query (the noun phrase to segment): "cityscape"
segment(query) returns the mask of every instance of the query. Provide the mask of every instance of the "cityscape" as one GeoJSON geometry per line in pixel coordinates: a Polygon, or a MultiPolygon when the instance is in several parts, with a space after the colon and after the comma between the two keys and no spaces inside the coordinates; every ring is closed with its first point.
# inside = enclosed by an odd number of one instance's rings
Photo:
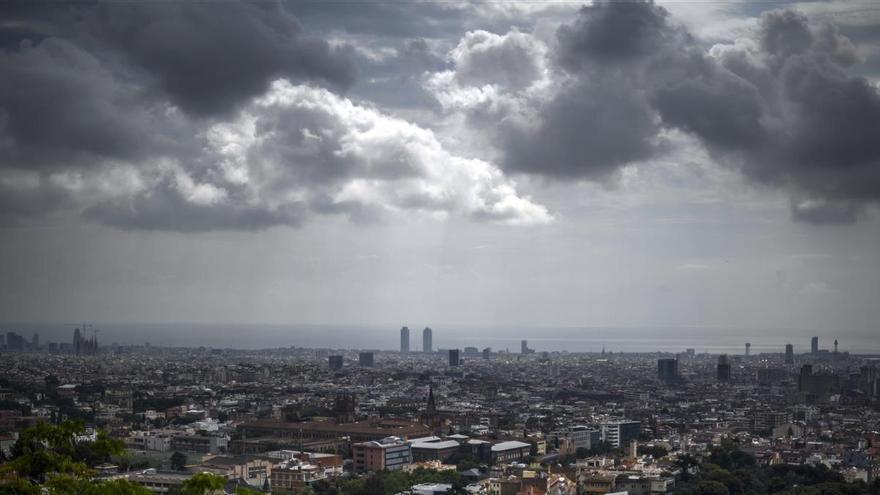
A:
{"type": "Polygon", "coordinates": [[[880,0],[0,0],[0,495],[880,495],[880,0]]]}
{"type": "Polygon", "coordinates": [[[815,336],[797,352],[794,342],[775,352],[750,353],[750,342],[736,355],[700,353],[684,348],[680,353],[536,352],[525,339],[515,351],[470,347],[438,350],[433,344],[437,330],[400,328],[398,350],[279,348],[252,350],[102,344],[84,328],[74,328],[70,342],[41,344],[39,334],[27,339],[10,330],[3,339],[0,393],[0,445],[7,460],[16,450],[16,435],[42,423],[81,422],[80,441],[106,434],[124,446],[125,455],[108,456],[93,466],[99,479],[129,481],[159,494],[181,489],[196,473],[209,473],[223,478],[228,493],[365,493],[374,490],[421,494],[446,493],[502,494],[705,493],[718,483],[732,493],[759,493],[772,489],[762,483],[786,484],[818,475],[828,483],[867,490],[880,474],[876,459],[880,425],[880,356],[847,351],[835,340],[828,349],[815,336]],[[768,480],[754,478],[765,471],[776,475],[768,480]]]}

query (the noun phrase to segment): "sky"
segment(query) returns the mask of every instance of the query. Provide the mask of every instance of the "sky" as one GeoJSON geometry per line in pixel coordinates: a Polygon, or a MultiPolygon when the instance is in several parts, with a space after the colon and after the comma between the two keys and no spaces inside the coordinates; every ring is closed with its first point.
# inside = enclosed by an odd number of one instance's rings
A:
{"type": "Polygon", "coordinates": [[[642,2],[420,2],[335,0],[295,2],[3,2],[0,11],[0,322],[171,322],[378,325],[570,326],[695,327],[722,333],[729,327],[876,332],[880,314],[880,5],[875,2],[642,2]]]}

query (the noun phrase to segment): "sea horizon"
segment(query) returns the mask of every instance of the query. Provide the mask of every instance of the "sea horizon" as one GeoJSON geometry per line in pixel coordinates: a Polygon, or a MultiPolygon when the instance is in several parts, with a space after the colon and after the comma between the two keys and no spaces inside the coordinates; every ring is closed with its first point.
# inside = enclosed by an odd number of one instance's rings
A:
{"type": "MultiPolygon", "coordinates": [[[[489,347],[494,351],[507,350],[518,353],[521,340],[527,340],[529,348],[542,352],[618,352],[639,353],[662,352],[673,353],[693,349],[697,353],[744,355],[746,342],[751,343],[751,354],[784,352],[786,344],[793,344],[796,355],[808,352],[812,335],[819,337],[820,349],[832,350],[834,340],[838,339],[840,352],[859,354],[880,354],[880,339],[868,331],[820,331],[800,329],[740,328],[673,326],[631,327],[605,326],[600,327],[501,325],[432,325],[434,349],[474,347],[481,349],[489,347]]],[[[91,324],[86,330],[88,336],[96,327],[100,345],[149,345],[169,347],[199,347],[249,349],[293,347],[324,349],[399,350],[399,325],[291,324],[176,322],[154,323],[104,322],[91,324]]],[[[35,333],[39,333],[41,342],[71,342],[75,327],[82,328],[83,324],[42,322],[2,322],[0,332],[17,332],[29,339],[35,333]]],[[[421,332],[424,327],[409,325],[411,350],[415,352],[421,351],[421,332]]]]}

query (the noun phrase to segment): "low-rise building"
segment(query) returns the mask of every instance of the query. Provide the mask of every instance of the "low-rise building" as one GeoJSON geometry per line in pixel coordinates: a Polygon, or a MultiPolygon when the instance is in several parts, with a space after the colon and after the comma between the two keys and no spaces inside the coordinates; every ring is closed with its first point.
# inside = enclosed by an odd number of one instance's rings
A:
{"type": "Polygon", "coordinates": [[[384,469],[393,470],[400,469],[413,461],[411,445],[397,437],[387,437],[381,440],[352,444],[352,450],[354,461],[354,468],[356,472],[363,472],[380,471],[384,469]]]}
{"type": "Polygon", "coordinates": [[[491,449],[493,461],[501,463],[508,462],[517,461],[529,456],[532,445],[531,444],[519,441],[508,441],[504,442],[501,442],[492,446],[491,449]]]}

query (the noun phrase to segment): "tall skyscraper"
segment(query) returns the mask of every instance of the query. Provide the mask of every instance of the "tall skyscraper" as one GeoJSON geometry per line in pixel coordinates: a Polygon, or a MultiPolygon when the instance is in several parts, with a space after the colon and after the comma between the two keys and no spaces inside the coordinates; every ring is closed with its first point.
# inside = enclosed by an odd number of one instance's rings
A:
{"type": "Polygon", "coordinates": [[[32,339],[32,347],[34,348],[38,348],[40,342],[38,333],[34,333],[32,339]]]}
{"type": "Polygon", "coordinates": [[[785,364],[790,365],[794,363],[793,345],[791,344],[787,344],[785,348],[785,364]]]}
{"type": "Polygon", "coordinates": [[[819,351],[819,347],[818,338],[817,336],[813,336],[811,340],[811,353],[816,355],[819,351]]]}
{"type": "Polygon", "coordinates": [[[838,352],[838,341],[839,340],[835,339],[834,344],[834,354],[837,354],[838,352]]]}
{"type": "Polygon", "coordinates": [[[448,354],[449,366],[459,366],[461,361],[460,360],[460,353],[459,349],[449,349],[448,354]]]}
{"type": "Polygon", "coordinates": [[[410,349],[409,328],[405,326],[403,326],[400,331],[400,353],[404,354],[409,353],[410,349]]]}
{"type": "Polygon", "coordinates": [[[329,369],[334,370],[339,370],[343,368],[343,356],[339,355],[330,355],[328,358],[329,369]]]}
{"type": "Polygon", "coordinates": [[[6,334],[6,348],[11,351],[20,351],[24,349],[24,337],[15,332],[11,331],[6,334]]]}
{"type": "Polygon", "coordinates": [[[359,365],[363,367],[374,367],[374,352],[359,352],[359,365]]]}
{"type": "Polygon", "coordinates": [[[731,367],[727,355],[721,355],[718,357],[718,361],[716,369],[716,377],[718,381],[726,382],[730,380],[731,372],[731,367]]]}
{"type": "Polygon", "coordinates": [[[751,343],[749,342],[748,341],[745,345],[745,354],[746,356],[750,356],[750,351],[751,343]]]}
{"type": "Polygon", "coordinates": [[[424,353],[432,353],[433,351],[432,334],[432,330],[429,326],[423,329],[423,346],[422,348],[424,353]]]}
{"type": "Polygon", "coordinates": [[[658,378],[664,382],[672,382],[678,380],[678,360],[674,358],[662,358],[658,360],[658,378]]]}
{"type": "Polygon", "coordinates": [[[82,352],[82,348],[83,340],[81,332],[79,328],[75,328],[73,336],[73,342],[72,342],[75,354],[79,356],[82,352]]]}
{"type": "Polygon", "coordinates": [[[798,392],[805,392],[808,388],[809,380],[812,375],[812,365],[808,364],[804,364],[801,368],[798,379],[798,392]]]}
{"type": "Polygon", "coordinates": [[[487,347],[482,350],[482,355],[483,359],[487,360],[490,359],[491,352],[491,348],[487,347]]]}

